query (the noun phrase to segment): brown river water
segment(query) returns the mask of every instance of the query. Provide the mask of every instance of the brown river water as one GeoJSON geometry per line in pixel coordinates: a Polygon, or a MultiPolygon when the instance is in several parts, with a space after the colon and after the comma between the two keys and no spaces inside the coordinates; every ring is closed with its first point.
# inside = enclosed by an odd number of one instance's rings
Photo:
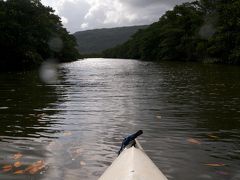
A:
{"type": "Polygon", "coordinates": [[[171,180],[240,180],[240,66],[211,65],[194,63],[164,62],[158,63],[133,60],[109,59],[86,59],[70,63],[62,64],[57,67],[57,79],[55,83],[47,84],[41,81],[37,71],[20,73],[0,73],[0,179],[5,180],[81,180],[94,180],[98,178],[116,157],[123,137],[140,129],[145,133],[138,139],[148,155],[167,177],[171,180]],[[41,168],[35,164],[40,161],[42,164],[41,168]]]}

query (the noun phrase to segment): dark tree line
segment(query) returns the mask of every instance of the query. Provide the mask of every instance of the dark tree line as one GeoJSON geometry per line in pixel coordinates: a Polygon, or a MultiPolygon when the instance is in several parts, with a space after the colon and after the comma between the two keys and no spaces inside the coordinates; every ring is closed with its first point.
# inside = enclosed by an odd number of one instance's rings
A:
{"type": "Polygon", "coordinates": [[[40,64],[48,59],[56,59],[60,62],[62,62],[75,60],[80,56],[76,48],[76,42],[73,36],[69,34],[63,26],[59,17],[54,14],[54,10],[50,7],[46,7],[38,0],[0,0],[0,69],[10,68],[8,69],[25,68],[29,68],[40,64]]]}
{"type": "Polygon", "coordinates": [[[164,60],[195,61],[201,61],[215,63],[240,64],[240,0],[202,0],[175,6],[173,10],[167,12],[160,18],[158,22],[152,24],[149,28],[139,31],[135,34],[125,43],[116,47],[103,52],[103,57],[120,58],[129,58],[155,61],[164,60]]]}

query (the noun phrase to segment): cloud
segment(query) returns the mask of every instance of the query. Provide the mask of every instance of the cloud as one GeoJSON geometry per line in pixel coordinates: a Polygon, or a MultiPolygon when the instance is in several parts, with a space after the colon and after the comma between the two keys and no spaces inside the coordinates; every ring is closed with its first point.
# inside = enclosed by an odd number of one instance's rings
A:
{"type": "Polygon", "coordinates": [[[89,9],[90,9],[90,5],[87,2],[87,0],[57,0],[59,1],[53,0],[42,0],[42,2],[44,5],[52,7],[55,11],[55,14],[59,15],[61,18],[63,24],[68,30],[69,31],[73,33],[73,32],[78,31],[82,29],[86,28],[86,26],[82,26],[84,20],[84,16],[87,14],[89,9]]]}
{"type": "Polygon", "coordinates": [[[146,7],[154,5],[159,7],[159,5],[168,6],[170,8],[171,8],[175,5],[180,4],[184,2],[187,2],[187,0],[121,0],[121,2],[129,6],[135,7],[135,8],[137,7],[146,8],[146,7]]]}
{"type": "Polygon", "coordinates": [[[67,24],[68,24],[68,19],[63,16],[61,16],[61,20],[64,25],[67,24]]]}
{"type": "Polygon", "coordinates": [[[143,7],[147,7],[152,5],[155,4],[162,3],[162,1],[160,0],[121,0],[122,3],[128,5],[126,6],[131,6],[135,8],[143,7]]]}
{"type": "Polygon", "coordinates": [[[84,17],[88,12],[90,8],[90,6],[86,1],[78,0],[67,0],[63,4],[59,13],[60,17],[62,16],[67,18],[68,20],[68,21],[65,25],[69,31],[73,32],[78,31],[87,27],[86,26],[82,26],[83,23],[87,24],[88,23],[84,22],[84,17]]]}
{"type": "Polygon", "coordinates": [[[42,0],[42,4],[53,7],[56,12],[62,19],[64,26],[71,32],[75,32],[80,30],[111,27],[124,26],[136,25],[149,24],[158,20],[160,16],[164,14],[168,10],[173,8],[175,4],[180,4],[188,0],[57,0],[42,0]]]}
{"type": "Polygon", "coordinates": [[[87,27],[89,26],[88,23],[82,23],[80,27],[83,29],[89,28],[87,27]]]}

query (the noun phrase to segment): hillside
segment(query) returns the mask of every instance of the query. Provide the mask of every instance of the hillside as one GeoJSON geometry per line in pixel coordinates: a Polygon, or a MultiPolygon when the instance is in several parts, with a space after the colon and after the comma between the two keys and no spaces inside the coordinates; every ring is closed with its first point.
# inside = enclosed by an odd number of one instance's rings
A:
{"type": "Polygon", "coordinates": [[[129,27],[123,27],[104,29],[99,29],[83,31],[80,31],[73,34],[76,38],[78,45],[79,52],[83,54],[95,53],[99,53],[107,49],[112,48],[127,41],[130,37],[140,29],[144,29],[148,27],[149,26],[131,26],[129,27]]]}

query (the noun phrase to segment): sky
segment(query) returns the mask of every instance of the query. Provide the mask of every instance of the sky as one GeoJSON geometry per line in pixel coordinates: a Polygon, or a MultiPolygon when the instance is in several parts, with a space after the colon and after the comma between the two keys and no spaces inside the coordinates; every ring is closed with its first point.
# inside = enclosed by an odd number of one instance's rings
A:
{"type": "Polygon", "coordinates": [[[63,24],[69,32],[73,33],[77,31],[81,31],[90,29],[94,29],[116,27],[138,25],[143,25],[150,24],[154,22],[158,21],[159,17],[165,13],[168,10],[172,9],[176,4],[180,4],[188,0],[41,0],[44,5],[52,7],[54,9],[56,14],[60,16],[63,24]]]}

